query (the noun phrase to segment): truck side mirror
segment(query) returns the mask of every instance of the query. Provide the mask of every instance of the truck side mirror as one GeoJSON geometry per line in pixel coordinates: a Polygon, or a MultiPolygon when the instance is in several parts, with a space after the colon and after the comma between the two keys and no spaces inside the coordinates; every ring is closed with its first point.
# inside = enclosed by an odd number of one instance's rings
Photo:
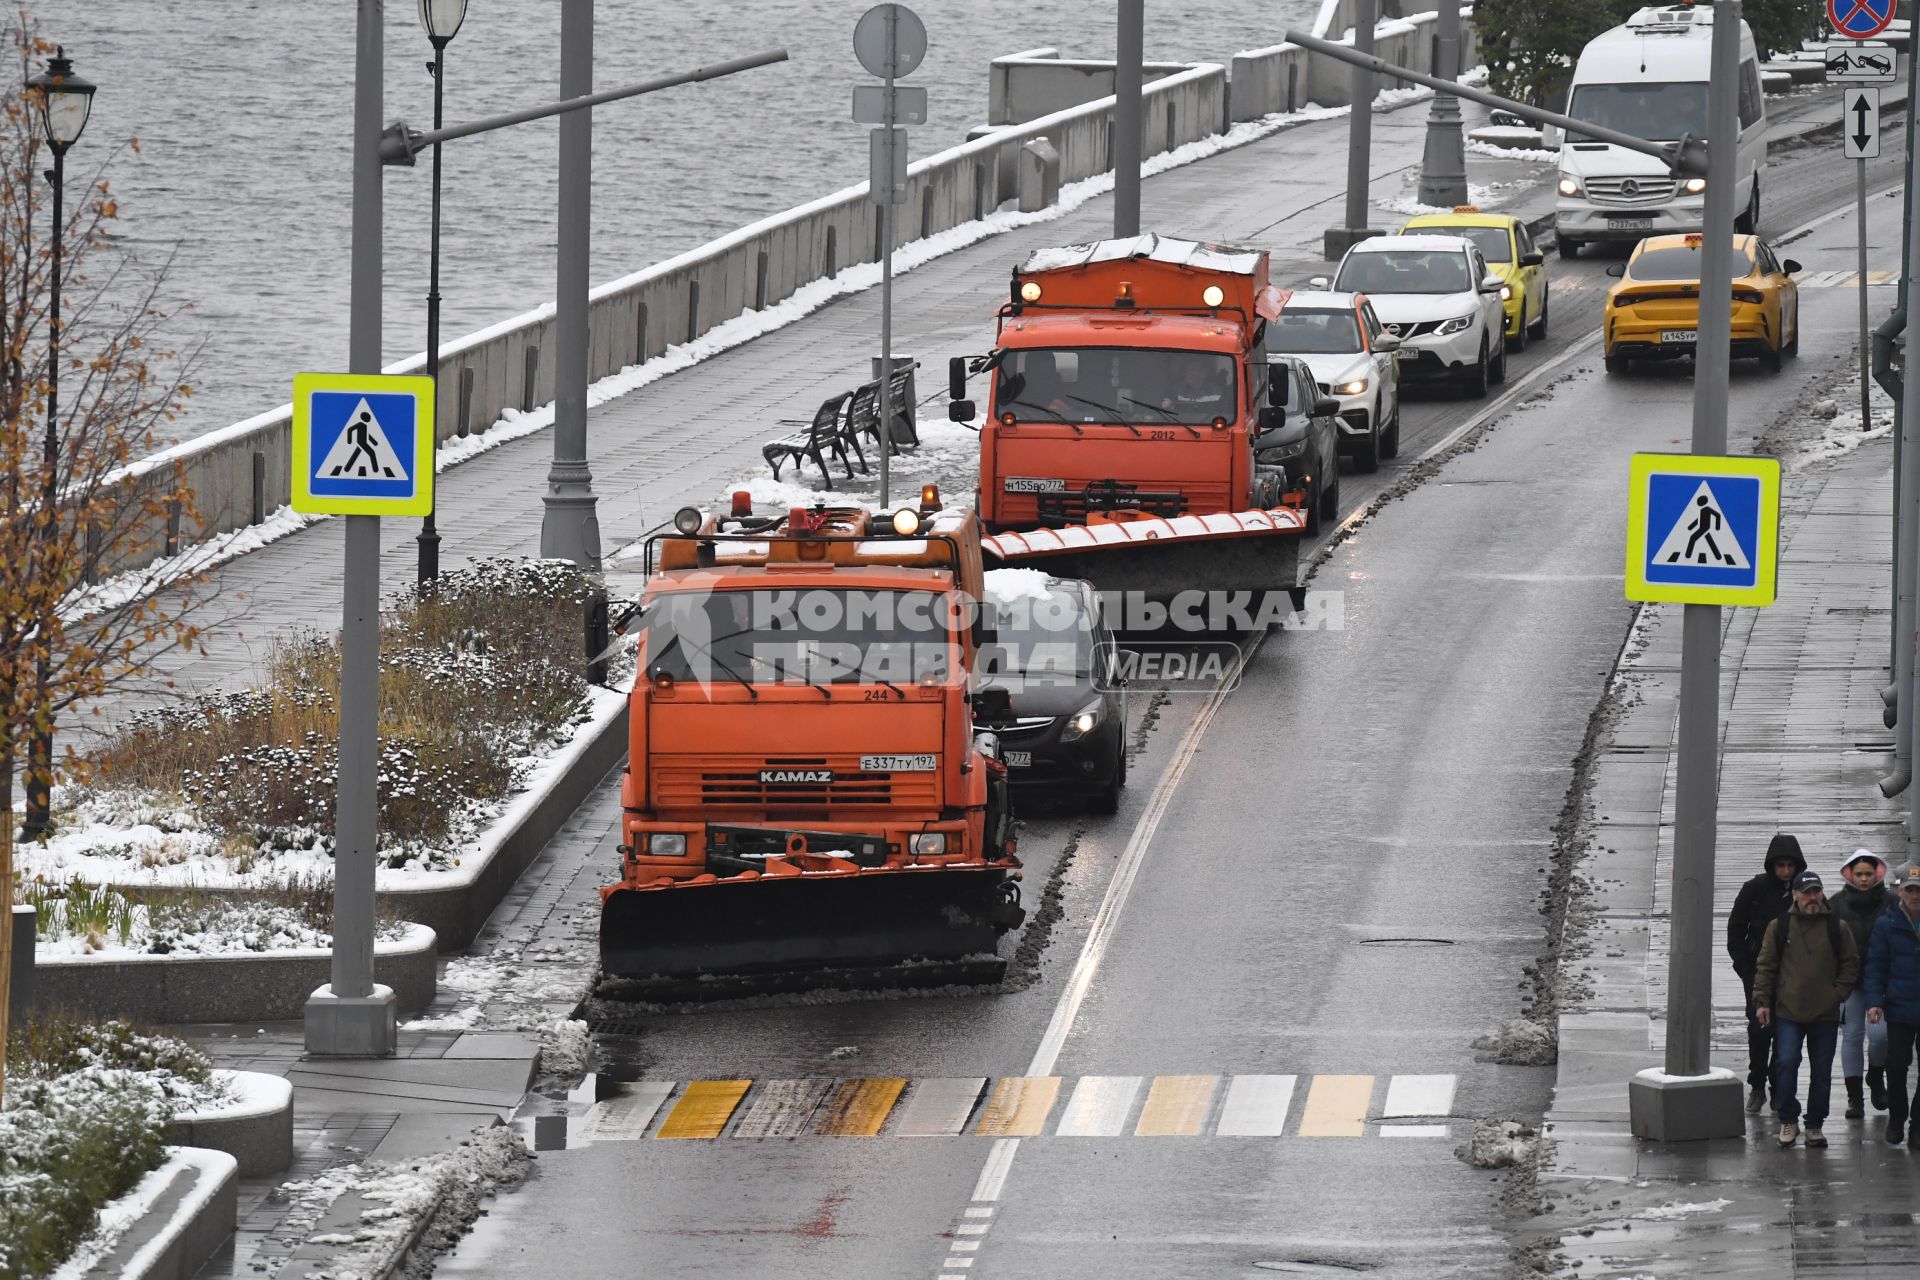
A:
{"type": "Polygon", "coordinates": [[[955,400],[950,403],[948,410],[949,420],[956,423],[967,423],[972,421],[976,415],[976,404],[971,400],[955,400]]]}
{"type": "Polygon", "coordinates": [[[967,393],[967,361],[965,357],[957,356],[949,360],[949,398],[956,401],[965,400],[967,393]]]}
{"type": "Polygon", "coordinates": [[[1270,377],[1267,390],[1267,404],[1271,406],[1284,407],[1286,400],[1286,385],[1284,377],[1270,377]]]}
{"type": "Polygon", "coordinates": [[[986,724],[1004,724],[1012,719],[1011,695],[1005,688],[993,687],[974,693],[971,698],[975,721],[986,724]]]}
{"type": "Polygon", "coordinates": [[[1286,419],[1285,408],[1269,405],[1260,409],[1257,418],[1257,424],[1260,435],[1283,429],[1286,419]]]}

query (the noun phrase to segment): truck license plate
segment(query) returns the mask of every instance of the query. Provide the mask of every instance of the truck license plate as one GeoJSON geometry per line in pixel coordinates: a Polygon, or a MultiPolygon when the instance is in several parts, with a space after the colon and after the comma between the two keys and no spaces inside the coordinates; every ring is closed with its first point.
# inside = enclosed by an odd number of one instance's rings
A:
{"type": "Polygon", "coordinates": [[[1031,751],[1005,751],[1004,760],[1009,767],[1016,768],[1025,768],[1031,766],[1031,751]]]}
{"type": "Polygon", "coordinates": [[[1696,341],[1696,332],[1692,330],[1662,330],[1660,336],[1661,344],[1679,344],[1692,343],[1696,341]]]}
{"type": "Polygon", "coordinates": [[[1064,479],[1055,478],[1043,478],[1010,476],[1005,478],[1003,487],[1005,492],[1018,493],[1063,492],[1066,487],[1064,479]]]}
{"type": "Polygon", "coordinates": [[[936,765],[936,756],[932,754],[913,754],[909,755],[861,755],[860,767],[863,772],[932,772],[936,765]]]}
{"type": "Polygon", "coordinates": [[[1609,217],[1607,221],[1609,230],[1635,230],[1646,231],[1652,229],[1652,218],[1622,217],[1609,217]]]}

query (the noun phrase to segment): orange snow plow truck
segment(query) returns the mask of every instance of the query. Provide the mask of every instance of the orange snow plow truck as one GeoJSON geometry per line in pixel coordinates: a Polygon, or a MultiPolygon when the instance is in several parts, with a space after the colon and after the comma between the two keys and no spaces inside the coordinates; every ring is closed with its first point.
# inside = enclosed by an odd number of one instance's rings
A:
{"type": "Polygon", "coordinates": [[[1287,295],[1269,284],[1267,253],[1149,235],[1038,251],[1013,272],[1010,301],[1000,308],[995,351],[982,360],[950,362],[950,418],[965,423],[976,415],[966,387],[968,373],[991,372],[976,499],[988,563],[1035,566],[1057,576],[1088,578],[1104,589],[1166,594],[1185,589],[1265,592],[1296,587],[1307,494],[1282,468],[1257,465],[1255,441],[1284,422],[1284,410],[1270,400],[1265,332],[1287,295]]]}
{"type": "Polygon", "coordinates": [[[881,518],[858,509],[796,508],[778,517],[754,517],[742,492],[728,518],[686,508],[675,515],[675,532],[650,541],[623,793],[620,882],[602,888],[602,975],[663,988],[680,998],[828,985],[917,985],[998,980],[1005,964],[993,955],[999,936],[1022,921],[1009,786],[991,734],[977,732],[975,713],[1004,715],[1005,691],[971,694],[969,677],[978,646],[989,638],[977,611],[983,580],[977,521],[969,510],[941,510],[931,485],[920,504],[881,518]]]}

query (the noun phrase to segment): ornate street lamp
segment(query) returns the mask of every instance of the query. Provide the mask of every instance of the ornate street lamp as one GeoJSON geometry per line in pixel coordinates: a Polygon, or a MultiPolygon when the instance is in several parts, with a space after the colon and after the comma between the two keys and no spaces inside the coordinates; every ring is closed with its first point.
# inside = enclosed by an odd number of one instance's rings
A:
{"type": "MultiPolygon", "coordinates": [[[[51,280],[49,290],[49,361],[48,365],[42,501],[50,512],[56,502],[59,441],[57,424],[60,357],[64,219],[63,200],[63,162],[66,151],[79,141],[88,121],[96,85],[74,73],[71,61],[60,46],[44,71],[28,79],[25,87],[36,106],[53,163],[49,176],[52,186],[51,280]]],[[[49,827],[52,762],[51,724],[37,726],[29,746],[26,815],[21,834],[25,839],[37,839],[49,827]]],[[[49,674],[44,656],[40,664],[39,681],[44,688],[49,674]]]]}
{"type": "MultiPolygon", "coordinates": [[[[435,51],[435,58],[426,65],[434,80],[433,128],[437,132],[442,126],[442,96],[445,50],[463,23],[468,0],[418,0],[419,20],[435,51]]],[[[426,373],[435,383],[436,417],[438,412],[439,318],[440,303],[439,282],[441,187],[441,144],[433,143],[430,231],[430,280],[427,301],[427,336],[426,373]]],[[[417,582],[423,589],[438,576],[439,538],[434,513],[427,513],[418,537],[417,582]]]]}

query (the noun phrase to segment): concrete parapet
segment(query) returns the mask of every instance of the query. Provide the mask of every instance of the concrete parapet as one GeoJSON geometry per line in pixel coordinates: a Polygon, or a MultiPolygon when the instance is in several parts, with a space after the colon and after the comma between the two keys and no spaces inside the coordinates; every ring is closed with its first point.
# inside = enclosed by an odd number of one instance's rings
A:
{"type": "MultiPolygon", "coordinates": [[[[1234,54],[1231,63],[1230,119],[1235,122],[1255,120],[1277,112],[1297,110],[1311,103],[1323,107],[1350,105],[1350,69],[1343,63],[1310,54],[1295,44],[1284,43],[1234,54]]],[[[1432,2],[1415,12],[1411,1],[1399,7],[1407,16],[1382,20],[1376,27],[1376,54],[1387,61],[1429,74],[1434,70],[1438,3],[1432,2]]],[[[1472,4],[1462,3],[1462,67],[1476,66],[1479,58],[1475,32],[1471,22],[1472,4]]],[[[1350,20],[1320,35],[1345,43],[1350,20]]],[[[1410,87],[1380,76],[1377,90],[1410,87]]]]}
{"type": "Polygon", "coordinates": [[[1027,212],[1043,209],[1058,201],[1060,182],[1060,158],[1058,152],[1046,138],[1038,138],[1024,144],[1019,154],[1017,188],[1020,211],[1027,212]]]}

